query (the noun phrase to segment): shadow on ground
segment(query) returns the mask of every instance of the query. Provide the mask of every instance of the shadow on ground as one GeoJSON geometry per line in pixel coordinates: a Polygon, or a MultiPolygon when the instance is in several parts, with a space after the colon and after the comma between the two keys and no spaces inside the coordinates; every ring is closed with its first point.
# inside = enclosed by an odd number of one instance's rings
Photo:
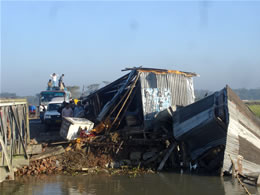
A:
{"type": "Polygon", "coordinates": [[[48,143],[53,142],[64,141],[64,140],[59,134],[60,127],[53,127],[46,129],[44,124],[41,123],[40,119],[30,119],[29,124],[30,122],[30,135],[31,139],[35,139],[38,143],[48,143]]]}

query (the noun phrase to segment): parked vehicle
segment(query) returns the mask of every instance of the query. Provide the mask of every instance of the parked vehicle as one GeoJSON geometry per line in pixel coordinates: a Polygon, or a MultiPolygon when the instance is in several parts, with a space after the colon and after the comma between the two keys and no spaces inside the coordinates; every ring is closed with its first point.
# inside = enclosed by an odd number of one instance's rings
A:
{"type": "Polygon", "coordinates": [[[45,129],[48,130],[52,128],[50,127],[59,127],[61,124],[62,118],[60,113],[59,110],[61,108],[63,101],[52,101],[48,104],[46,112],[44,114],[44,119],[45,129]]]}
{"type": "Polygon", "coordinates": [[[59,90],[59,88],[54,89],[56,90],[48,90],[40,92],[39,104],[40,118],[43,124],[44,122],[44,118],[45,112],[49,103],[55,101],[59,101],[63,102],[64,101],[69,102],[70,96],[71,98],[71,93],[69,91],[65,90],[59,90]]]}

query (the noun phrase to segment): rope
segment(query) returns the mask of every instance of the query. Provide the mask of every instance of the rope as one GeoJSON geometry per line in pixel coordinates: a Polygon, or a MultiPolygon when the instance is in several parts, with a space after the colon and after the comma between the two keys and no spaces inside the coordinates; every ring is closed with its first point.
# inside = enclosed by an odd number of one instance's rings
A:
{"type": "Polygon", "coordinates": [[[236,177],[237,179],[248,195],[252,195],[248,190],[245,185],[244,185],[240,179],[238,174],[236,173],[237,171],[235,168],[235,164],[233,160],[230,155],[229,153],[229,155],[230,159],[233,167],[234,167],[235,172],[234,174],[232,170],[232,175],[235,175],[235,179],[236,177]]]}

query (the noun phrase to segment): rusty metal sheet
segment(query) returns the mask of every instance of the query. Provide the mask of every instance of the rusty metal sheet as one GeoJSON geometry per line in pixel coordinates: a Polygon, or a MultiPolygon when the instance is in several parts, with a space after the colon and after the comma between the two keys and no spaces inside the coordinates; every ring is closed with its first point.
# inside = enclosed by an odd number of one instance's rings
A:
{"type": "Polygon", "coordinates": [[[192,77],[187,77],[182,74],[174,74],[170,73],[158,74],[158,73],[142,71],[140,75],[141,88],[142,96],[143,112],[145,123],[148,125],[153,118],[155,114],[171,106],[186,106],[194,102],[195,98],[194,93],[193,81],[192,77]]]}

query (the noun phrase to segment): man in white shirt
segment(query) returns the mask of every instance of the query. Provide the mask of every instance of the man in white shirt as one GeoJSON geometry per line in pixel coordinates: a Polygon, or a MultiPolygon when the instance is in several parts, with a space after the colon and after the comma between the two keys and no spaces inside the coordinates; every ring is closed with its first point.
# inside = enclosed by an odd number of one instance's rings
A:
{"type": "Polygon", "coordinates": [[[55,73],[54,73],[50,75],[52,79],[53,85],[53,87],[56,87],[57,85],[57,78],[59,76],[55,73]]]}

